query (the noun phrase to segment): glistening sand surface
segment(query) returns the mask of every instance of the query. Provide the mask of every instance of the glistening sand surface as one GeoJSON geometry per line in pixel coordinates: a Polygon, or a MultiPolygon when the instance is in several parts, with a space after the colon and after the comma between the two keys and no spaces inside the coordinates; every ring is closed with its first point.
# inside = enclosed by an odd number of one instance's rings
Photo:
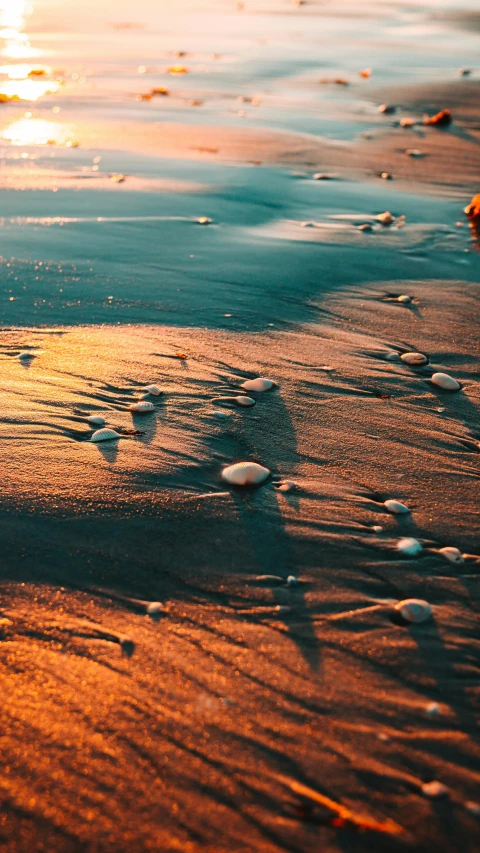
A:
{"type": "Polygon", "coordinates": [[[243,11],[184,3],[168,12],[156,3],[102,5],[93,8],[40,0],[26,26],[35,63],[47,63],[64,82],[55,94],[2,106],[3,137],[0,386],[1,589],[0,662],[4,685],[0,716],[2,764],[0,841],[9,853],[29,851],[239,851],[355,853],[412,849],[427,853],[474,852],[480,839],[479,819],[468,803],[478,802],[478,470],[479,452],[478,252],[462,210],[479,183],[478,73],[458,79],[459,65],[474,65],[479,46],[470,3],[452,13],[447,4],[248,4],[243,11]],[[331,824],[331,814],[294,789],[298,782],[369,818],[394,820],[402,830],[396,835],[331,824]],[[221,479],[223,467],[244,458],[268,466],[273,477],[256,490],[233,489],[221,479]],[[393,618],[393,604],[407,596],[428,600],[433,620],[410,627],[393,618]],[[422,116],[445,106],[455,115],[451,129],[395,127],[401,115],[422,116]],[[245,379],[261,375],[277,383],[246,409],[232,402],[245,379]],[[93,445],[87,416],[96,412],[118,431],[138,429],[117,441],[93,445]],[[132,415],[128,407],[152,381],[163,389],[150,415],[132,415]],[[386,355],[412,349],[428,354],[429,364],[415,369],[386,355]],[[429,381],[434,371],[450,373],[463,385],[458,393],[442,392],[429,381]],[[418,557],[401,557],[395,545],[408,535],[424,546],[418,557]],[[448,787],[447,797],[432,801],[421,790],[432,779],[448,787]],[[393,517],[382,504],[391,497],[407,503],[411,514],[393,517]],[[452,565],[437,553],[445,545],[467,554],[462,565],[452,565]],[[168,84],[172,95],[142,102],[135,95],[168,84]],[[144,612],[152,600],[165,604],[158,623],[144,612]],[[376,109],[384,100],[400,106],[395,116],[383,116],[376,109]],[[188,74],[173,77],[164,73],[171,63],[186,63],[188,74]],[[375,217],[388,208],[398,219],[384,228],[375,217]],[[290,493],[274,488],[279,477],[296,482],[290,493]],[[338,75],[349,79],[349,87],[317,82],[338,75]],[[314,181],[316,171],[327,171],[336,180],[314,181]],[[421,148],[424,158],[408,157],[405,148],[421,148]],[[235,100],[259,94],[259,106],[235,100]],[[368,65],[374,69],[370,79],[357,76],[368,65]]]}

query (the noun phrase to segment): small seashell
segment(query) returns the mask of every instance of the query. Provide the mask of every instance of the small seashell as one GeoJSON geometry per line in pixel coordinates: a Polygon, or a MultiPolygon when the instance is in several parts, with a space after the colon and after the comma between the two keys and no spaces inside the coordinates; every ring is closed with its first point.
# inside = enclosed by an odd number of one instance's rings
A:
{"type": "Polygon", "coordinates": [[[393,105],[383,104],[379,106],[379,111],[384,114],[392,114],[396,112],[396,106],[393,105]]]}
{"type": "Polygon", "coordinates": [[[399,359],[399,354],[396,352],[392,352],[394,351],[387,353],[386,357],[385,355],[386,360],[391,361],[395,361],[399,359]]]}
{"type": "Polygon", "coordinates": [[[455,564],[464,564],[464,559],[461,553],[457,548],[451,546],[447,546],[439,549],[438,554],[445,558],[448,561],[455,564]]]}
{"type": "Polygon", "coordinates": [[[263,392],[269,390],[274,386],[274,382],[271,380],[263,378],[255,378],[257,379],[246,380],[241,386],[244,390],[250,391],[263,392]]]}
{"type": "Polygon", "coordinates": [[[439,407],[435,410],[440,413],[444,413],[446,411],[445,407],[439,407]]]}
{"type": "Polygon", "coordinates": [[[425,711],[429,716],[437,716],[440,712],[440,708],[439,704],[435,702],[431,702],[426,706],[425,711]]]}
{"type": "Polygon", "coordinates": [[[465,808],[470,812],[476,816],[480,816],[480,804],[473,801],[467,801],[465,804],[465,808]]]}
{"type": "Polygon", "coordinates": [[[102,425],[105,424],[105,419],[102,417],[98,415],[91,415],[87,417],[87,421],[92,424],[98,425],[102,425]]]}
{"type": "Polygon", "coordinates": [[[280,614],[284,614],[289,613],[293,610],[292,609],[289,605],[278,605],[273,609],[280,614]]]}
{"type": "Polygon", "coordinates": [[[161,614],[165,611],[164,605],[159,602],[152,602],[148,604],[146,609],[146,613],[149,617],[155,621],[159,619],[161,614]]]}
{"type": "Polygon", "coordinates": [[[378,739],[383,742],[387,742],[390,740],[389,735],[383,732],[379,732],[377,736],[378,739]]]}
{"type": "Polygon", "coordinates": [[[378,533],[376,534],[383,532],[383,527],[378,525],[374,525],[372,528],[373,532],[378,533]]]}
{"type": "Polygon", "coordinates": [[[426,601],[418,599],[407,599],[399,602],[395,605],[395,609],[402,617],[406,621],[413,623],[421,623],[429,619],[432,613],[431,607],[426,601]]]}
{"type": "Polygon", "coordinates": [[[391,224],[394,220],[394,218],[390,212],[391,211],[384,211],[386,212],[380,214],[376,217],[379,222],[381,222],[381,224],[386,226],[391,224]]]}
{"type": "Polygon", "coordinates": [[[246,396],[238,396],[233,398],[236,403],[240,406],[249,407],[254,406],[256,401],[250,397],[246,396]]]}
{"type": "Polygon", "coordinates": [[[204,216],[202,216],[197,219],[197,223],[201,225],[208,225],[212,223],[212,219],[209,219],[211,218],[204,216]]]}
{"type": "Polygon", "coordinates": [[[422,353],[414,352],[409,352],[401,354],[400,359],[405,363],[412,366],[420,366],[428,363],[428,357],[422,353]]]}
{"type": "Polygon", "coordinates": [[[162,394],[163,393],[161,389],[156,385],[154,384],[150,384],[152,385],[147,385],[143,390],[147,392],[149,394],[154,396],[158,396],[162,394]]]}
{"type": "Polygon", "coordinates": [[[434,799],[447,796],[449,792],[447,787],[442,783],[435,780],[423,784],[421,789],[423,794],[428,797],[434,799]]]}
{"type": "Polygon", "coordinates": [[[289,575],[286,580],[287,587],[288,586],[296,586],[300,585],[298,580],[295,576],[291,575],[289,575]]]}
{"type": "Polygon", "coordinates": [[[131,657],[133,655],[135,648],[135,643],[130,637],[126,636],[121,636],[119,639],[120,648],[123,656],[127,657],[131,657]]]}
{"type": "Polygon", "coordinates": [[[399,501],[393,499],[389,499],[384,502],[385,507],[391,514],[405,514],[410,512],[409,508],[405,505],[399,501]]]}
{"type": "Polygon", "coordinates": [[[417,149],[405,149],[405,154],[413,158],[422,158],[426,155],[423,152],[417,149]]]}
{"type": "Polygon", "coordinates": [[[129,410],[135,413],[140,414],[150,413],[154,411],[154,407],[153,403],[146,401],[140,401],[135,403],[134,403],[129,406],[129,410]]]}
{"type": "Polygon", "coordinates": [[[357,231],[358,230],[364,233],[368,233],[373,231],[372,225],[368,223],[363,223],[357,227],[357,231]]]}
{"type": "Polygon", "coordinates": [[[270,475],[270,470],[257,463],[251,462],[239,462],[227,467],[222,472],[222,478],[229,483],[236,485],[248,486],[251,485],[258,485],[264,482],[270,475]]]}
{"type": "Polygon", "coordinates": [[[411,303],[412,299],[409,295],[402,295],[398,296],[397,301],[402,304],[407,304],[411,303]]]}
{"type": "Polygon", "coordinates": [[[403,554],[407,556],[414,556],[422,551],[422,545],[418,540],[413,538],[408,537],[406,538],[402,538],[397,544],[397,550],[403,554]]]}
{"type": "Polygon", "coordinates": [[[225,420],[228,417],[226,413],[224,412],[215,410],[215,411],[212,412],[213,415],[219,419],[225,420]]]}
{"type": "Polygon", "coordinates": [[[400,126],[403,127],[413,127],[416,123],[415,119],[414,119],[410,117],[405,117],[401,119],[400,120],[400,126]]]}
{"type": "Polygon", "coordinates": [[[440,373],[434,373],[431,378],[431,382],[435,385],[445,390],[452,391],[456,391],[460,390],[461,386],[454,378],[447,374],[439,372],[440,373]]]}
{"type": "Polygon", "coordinates": [[[119,439],[123,436],[111,428],[105,428],[95,431],[91,437],[90,441],[96,443],[103,441],[110,440],[119,439]]]}
{"type": "Polygon", "coordinates": [[[313,179],[317,181],[326,180],[331,180],[332,176],[328,174],[324,173],[316,173],[313,175],[313,179]]]}
{"type": "Polygon", "coordinates": [[[28,351],[23,351],[18,354],[18,358],[21,360],[28,360],[32,359],[36,357],[35,353],[28,351]]]}
{"type": "Polygon", "coordinates": [[[277,491],[288,492],[294,489],[296,485],[294,481],[288,480],[284,480],[274,484],[277,491]]]}
{"type": "Polygon", "coordinates": [[[391,180],[392,178],[392,174],[388,172],[384,171],[385,172],[381,172],[380,177],[385,180],[391,180]]]}

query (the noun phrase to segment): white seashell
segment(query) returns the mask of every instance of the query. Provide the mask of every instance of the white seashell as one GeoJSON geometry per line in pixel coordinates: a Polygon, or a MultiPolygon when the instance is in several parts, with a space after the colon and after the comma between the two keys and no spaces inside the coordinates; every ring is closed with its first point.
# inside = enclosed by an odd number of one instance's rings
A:
{"type": "Polygon", "coordinates": [[[33,353],[29,351],[23,351],[19,353],[18,358],[21,360],[27,360],[32,359],[36,357],[35,353],[33,353]]]}
{"type": "Polygon", "coordinates": [[[238,396],[232,399],[240,406],[249,407],[254,406],[256,401],[250,397],[246,396],[238,396]]]}
{"type": "Polygon", "coordinates": [[[399,354],[396,352],[392,352],[394,351],[387,353],[386,357],[385,355],[386,360],[393,361],[395,361],[399,359],[399,354]]]}
{"type": "Polygon", "coordinates": [[[412,299],[409,295],[399,295],[397,299],[398,302],[403,304],[407,304],[411,303],[412,299]]]}
{"type": "Polygon", "coordinates": [[[245,486],[262,484],[270,475],[270,471],[257,463],[251,462],[240,462],[227,467],[222,472],[222,478],[229,483],[236,485],[240,485],[245,486]]]}
{"type": "Polygon", "coordinates": [[[216,410],[211,413],[214,415],[214,416],[220,419],[227,419],[228,415],[224,412],[216,410]]]}
{"type": "Polygon", "coordinates": [[[105,424],[105,420],[103,417],[96,415],[91,415],[87,417],[87,421],[92,424],[101,425],[105,424]]]}
{"type": "Polygon", "coordinates": [[[296,586],[300,585],[298,580],[295,576],[291,575],[289,575],[286,580],[287,587],[288,586],[296,586]]]}
{"type": "Polygon", "coordinates": [[[129,406],[129,410],[135,413],[145,414],[154,411],[154,407],[153,403],[146,401],[141,401],[134,403],[129,406]]]}
{"type": "Polygon", "coordinates": [[[414,366],[419,366],[428,363],[428,357],[421,353],[415,352],[408,352],[402,354],[399,358],[405,363],[414,366]]]}
{"type": "Polygon", "coordinates": [[[250,391],[263,392],[269,390],[274,386],[274,382],[268,379],[260,378],[245,381],[241,386],[244,390],[250,391]]]}
{"type": "Polygon", "coordinates": [[[415,158],[422,158],[425,156],[423,152],[417,149],[406,149],[405,153],[409,156],[415,158]]]}
{"type": "Polygon", "coordinates": [[[443,373],[436,373],[432,375],[431,380],[432,383],[445,390],[452,391],[456,391],[460,390],[461,386],[454,378],[447,374],[443,373]]]}
{"type": "Polygon", "coordinates": [[[461,553],[457,548],[451,546],[447,546],[439,549],[438,553],[447,560],[452,563],[459,564],[464,564],[464,559],[461,553]]]}
{"type": "Polygon", "coordinates": [[[446,409],[444,408],[446,407],[440,407],[435,410],[440,413],[444,413],[446,409]]]}
{"type": "Polygon", "coordinates": [[[425,711],[428,715],[433,716],[437,716],[440,712],[440,706],[439,704],[435,702],[431,702],[426,706],[425,711]]]}
{"type": "Polygon", "coordinates": [[[106,428],[95,431],[91,437],[90,441],[96,443],[103,441],[109,440],[120,439],[122,436],[114,430],[109,428],[106,428]]]}
{"type": "Polygon", "coordinates": [[[421,543],[417,540],[413,538],[408,537],[400,540],[397,544],[397,550],[403,554],[409,556],[414,556],[421,552],[422,548],[421,543]]]}
{"type": "Polygon", "coordinates": [[[212,219],[206,216],[202,216],[197,219],[197,223],[201,225],[208,225],[212,223],[212,219]]]}
{"type": "Polygon", "coordinates": [[[283,492],[288,492],[294,489],[296,485],[294,481],[289,480],[285,480],[274,484],[277,490],[283,492]]]}
{"type": "Polygon", "coordinates": [[[384,211],[386,212],[380,214],[376,217],[379,222],[384,225],[388,225],[392,223],[394,220],[394,218],[390,212],[391,211],[384,211]]]}
{"type": "Polygon", "coordinates": [[[372,529],[375,533],[379,533],[383,532],[383,527],[378,525],[376,525],[372,527],[372,529]]]}
{"type": "Polygon", "coordinates": [[[465,807],[468,811],[477,816],[480,816],[480,804],[473,801],[468,801],[465,803],[465,807]]]}
{"type": "Polygon", "coordinates": [[[391,499],[384,501],[385,508],[390,512],[394,514],[403,514],[411,512],[408,507],[399,501],[391,499]]]}
{"type": "Polygon", "coordinates": [[[163,604],[159,602],[152,602],[148,604],[146,610],[146,614],[155,621],[159,619],[161,614],[163,613],[165,609],[163,604]]]}
{"type": "Polygon", "coordinates": [[[156,385],[154,384],[150,384],[152,385],[148,385],[142,390],[146,391],[149,394],[154,396],[158,396],[162,394],[163,393],[161,389],[156,385]]]}
{"type": "Polygon", "coordinates": [[[402,617],[406,621],[413,623],[421,623],[429,619],[432,613],[431,607],[426,601],[418,599],[407,599],[399,602],[395,605],[395,609],[402,617]]]}
{"type": "Polygon", "coordinates": [[[421,790],[424,795],[430,798],[438,798],[447,796],[449,792],[447,787],[442,783],[435,780],[423,784],[421,790]]]}

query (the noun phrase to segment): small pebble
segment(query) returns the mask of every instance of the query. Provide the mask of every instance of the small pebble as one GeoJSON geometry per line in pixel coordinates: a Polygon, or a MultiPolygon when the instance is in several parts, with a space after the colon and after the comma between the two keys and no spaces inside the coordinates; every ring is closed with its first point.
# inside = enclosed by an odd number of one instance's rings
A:
{"type": "Polygon", "coordinates": [[[387,104],[383,104],[379,106],[379,112],[380,112],[384,114],[392,114],[396,112],[396,106],[387,104]]]}
{"type": "Polygon", "coordinates": [[[439,549],[438,554],[451,563],[458,564],[464,564],[464,559],[461,553],[457,548],[451,546],[447,546],[439,549]]]}
{"type": "Polygon", "coordinates": [[[392,224],[394,220],[394,218],[390,212],[391,211],[385,211],[385,212],[378,215],[377,219],[382,225],[386,226],[392,224]]]}
{"type": "Polygon", "coordinates": [[[447,787],[440,782],[435,780],[423,784],[421,789],[423,794],[427,797],[435,799],[447,796],[449,792],[447,787]]]}
{"type": "Polygon", "coordinates": [[[467,801],[465,804],[465,808],[470,812],[475,815],[475,816],[480,817],[480,804],[476,802],[472,801],[467,801]]]}
{"type": "Polygon", "coordinates": [[[131,657],[133,654],[135,649],[135,645],[134,641],[130,638],[123,635],[119,640],[122,655],[126,657],[131,657]]]}
{"type": "Polygon", "coordinates": [[[397,544],[397,550],[403,554],[407,556],[414,556],[418,554],[422,551],[422,545],[418,540],[414,538],[407,537],[401,539],[397,544]]]}
{"type": "Polygon", "coordinates": [[[420,599],[406,599],[399,602],[395,605],[395,609],[402,617],[405,621],[413,623],[421,623],[431,618],[432,610],[428,602],[420,599]]]}
{"type": "Polygon", "coordinates": [[[439,372],[440,373],[434,373],[431,378],[431,382],[444,390],[453,391],[451,392],[460,390],[461,386],[454,378],[447,374],[439,372]]]}
{"type": "Polygon", "coordinates": [[[429,716],[436,716],[441,713],[440,712],[440,706],[439,704],[435,702],[431,702],[426,706],[425,711],[429,716]]]}
{"type": "Polygon", "coordinates": [[[216,417],[223,420],[227,419],[228,415],[224,412],[220,411],[215,410],[217,411],[213,411],[212,414],[216,417]]]}
{"type": "Polygon", "coordinates": [[[391,180],[392,178],[392,174],[384,171],[380,175],[381,178],[385,180],[391,180]]]}
{"type": "Polygon", "coordinates": [[[386,357],[385,355],[386,360],[393,361],[395,361],[399,359],[399,354],[396,352],[392,352],[394,351],[387,353],[386,357]]]}
{"type": "Polygon", "coordinates": [[[313,179],[317,181],[327,180],[331,180],[332,176],[328,174],[324,173],[316,173],[313,175],[313,179]]]}
{"type": "Polygon", "coordinates": [[[240,462],[225,468],[222,472],[222,478],[231,484],[245,486],[258,485],[264,482],[270,475],[270,471],[266,468],[255,462],[240,462]]]}
{"type": "Polygon", "coordinates": [[[372,225],[368,224],[369,223],[365,223],[358,226],[357,230],[361,231],[365,233],[372,232],[373,230],[372,225]]]}
{"type": "Polygon", "coordinates": [[[245,407],[250,407],[254,406],[256,401],[252,398],[247,396],[238,396],[233,398],[237,405],[245,407]]]}
{"type": "Polygon", "coordinates": [[[400,357],[400,360],[407,364],[411,366],[420,366],[428,363],[428,357],[422,353],[414,352],[403,353],[400,357]]]}
{"type": "Polygon", "coordinates": [[[379,533],[383,532],[383,527],[378,525],[374,525],[372,528],[373,531],[378,534],[379,533]]]}
{"type": "Polygon", "coordinates": [[[288,586],[296,586],[300,585],[298,580],[295,576],[291,575],[289,575],[286,580],[287,587],[288,586]]]}
{"type": "Polygon", "coordinates": [[[407,304],[411,303],[412,299],[409,295],[402,295],[398,296],[397,301],[402,304],[407,304]]]}
{"type": "Polygon", "coordinates": [[[211,218],[204,216],[202,216],[197,219],[197,223],[201,225],[208,225],[212,223],[212,219],[209,219],[211,218]]]}
{"type": "Polygon", "coordinates": [[[436,411],[440,413],[442,413],[446,411],[445,407],[438,407],[436,411]]]}
{"type": "Polygon", "coordinates": [[[423,152],[417,149],[406,149],[405,154],[413,158],[422,158],[426,155],[423,152]]]}
{"type": "Polygon", "coordinates": [[[405,514],[410,512],[409,508],[401,502],[394,499],[389,499],[384,502],[384,506],[390,513],[395,514],[405,514]]]}
{"type": "Polygon", "coordinates": [[[414,126],[416,123],[415,119],[414,119],[410,117],[405,117],[401,119],[400,120],[400,126],[405,128],[409,128],[414,126]]]}
{"type": "Polygon", "coordinates": [[[146,609],[146,613],[153,621],[158,621],[162,613],[164,613],[165,609],[163,604],[159,602],[152,602],[148,604],[146,609]]]}
{"type": "Polygon", "coordinates": [[[272,380],[259,377],[254,379],[247,380],[240,386],[244,389],[248,391],[264,392],[273,388],[274,384],[272,380]]]}
{"type": "Polygon", "coordinates": [[[28,360],[33,359],[36,357],[35,353],[28,351],[24,351],[19,353],[18,358],[21,360],[28,360]]]}
{"type": "Polygon", "coordinates": [[[276,489],[277,490],[283,492],[288,492],[294,489],[296,485],[294,481],[289,480],[285,480],[274,484],[276,489]]]}

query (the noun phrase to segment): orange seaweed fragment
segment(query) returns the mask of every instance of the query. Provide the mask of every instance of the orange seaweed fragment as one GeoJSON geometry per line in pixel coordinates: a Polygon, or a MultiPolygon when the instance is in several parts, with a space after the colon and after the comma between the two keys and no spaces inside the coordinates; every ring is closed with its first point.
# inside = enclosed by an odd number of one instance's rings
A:
{"type": "Polygon", "coordinates": [[[397,836],[404,832],[403,828],[395,822],[389,818],[381,821],[376,820],[367,816],[361,815],[338,803],[328,797],[305,785],[287,777],[278,774],[276,778],[288,787],[295,793],[312,801],[332,812],[332,819],[331,823],[335,826],[341,826],[347,824],[362,831],[365,830],[380,832],[388,835],[397,836]]]}
{"type": "Polygon", "coordinates": [[[427,125],[442,126],[446,126],[450,124],[452,120],[451,112],[448,109],[444,109],[435,115],[431,117],[425,114],[424,117],[424,124],[427,125]]]}
{"type": "Polygon", "coordinates": [[[471,219],[480,219],[480,194],[476,194],[472,199],[470,203],[464,210],[465,214],[471,219]]]}

